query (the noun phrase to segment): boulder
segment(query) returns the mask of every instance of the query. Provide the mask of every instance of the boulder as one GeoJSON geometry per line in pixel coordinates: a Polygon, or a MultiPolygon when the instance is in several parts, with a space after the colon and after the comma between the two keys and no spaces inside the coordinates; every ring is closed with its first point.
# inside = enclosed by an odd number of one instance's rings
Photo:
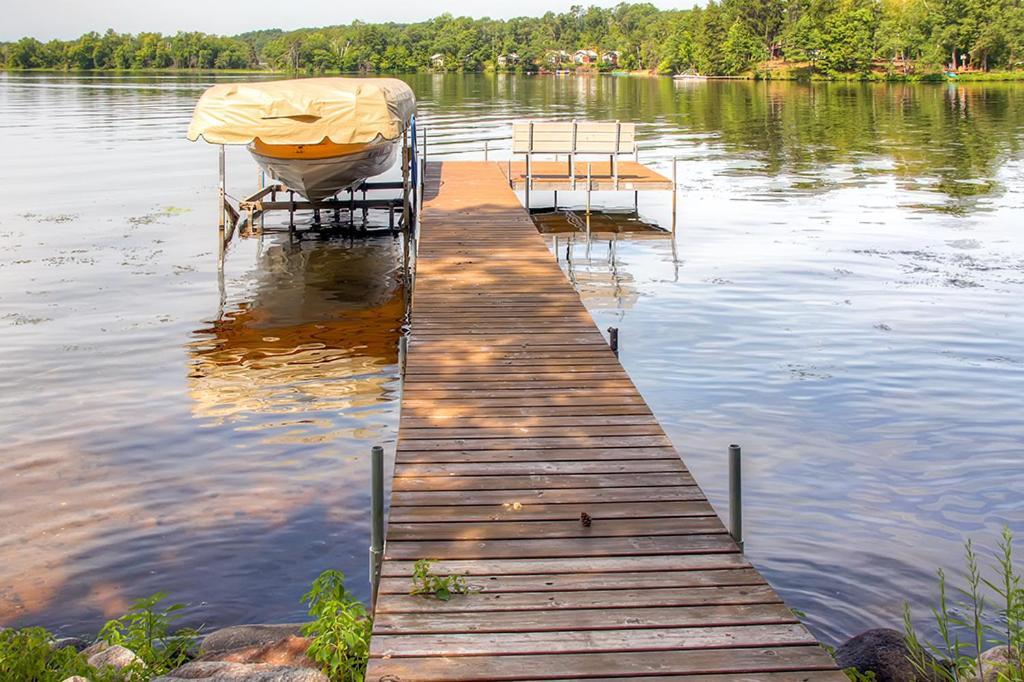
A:
{"type": "Polygon", "coordinates": [[[292,623],[288,624],[256,624],[232,626],[217,630],[204,637],[199,650],[202,655],[211,654],[249,647],[272,644],[290,636],[297,636],[301,634],[302,623],[292,623]]]}
{"type": "Polygon", "coordinates": [[[97,641],[79,651],[86,659],[111,647],[106,641],[97,641]]]}
{"type": "Polygon", "coordinates": [[[1013,664],[1021,665],[1019,661],[1012,660],[1009,647],[1005,645],[1001,645],[992,648],[982,653],[981,658],[982,667],[981,674],[975,669],[970,676],[964,678],[964,682],[999,682],[999,672],[1005,671],[1013,664]]]}
{"type": "Polygon", "coordinates": [[[909,653],[904,635],[896,630],[885,628],[879,628],[866,631],[850,639],[838,648],[835,655],[837,663],[841,669],[854,668],[862,673],[874,672],[878,682],[937,682],[940,678],[932,676],[923,676],[916,672],[908,657],[909,653]]]}
{"type": "Polygon", "coordinates": [[[73,647],[76,651],[81,652],[89,646],[89,642],[79,637],[63,637],[53,640],[53,649],[61,649],[67,647],[73,647]]]}
{"type": "Polygon", "coordinates": [[[248,664],[223,661],[192,661],[166,675],[155,678],[150,682],[179,682],[183,680],[205,680],[209,682],[233,682],[237,681],[254,682],[329,682],[328,677],[318,670],[266,664],[248,664]]]}
{"type": "Polygon", "coordinates": [[[110,646],[88,657],[87,662],[91,667],[96,668],[110,667],[116,670],[120,670],[134,663],[141,662],[141,660],[134,652],[127,648],[119,645],[110,646]]]}
{"type": "Polygon", "coordinates": [[[288,666],[293,667],[316,668],[317,664],[305,655],[312,640],[292,635],[272,643],[260,646],[252,646],[235,649],[204,654],[199,660],[206,661],[222,661],[240,663],[259,663],[288,666]]]}

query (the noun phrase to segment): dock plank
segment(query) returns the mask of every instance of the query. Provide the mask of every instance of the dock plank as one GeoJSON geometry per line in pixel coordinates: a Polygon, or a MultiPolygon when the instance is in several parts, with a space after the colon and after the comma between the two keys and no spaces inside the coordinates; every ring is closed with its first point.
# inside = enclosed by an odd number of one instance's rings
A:
{"type": "MultiPolygon", "coordinates": [[[[840,682],[846,678],[737,547],[580,300],[511,189],[507,167],[489,163],[446,162],[427,165],[387,539],[366,680],[687,680],[691,682],[737,680],[840,682]],[[434,574],[464,576],[471,592],[443,601],[410,593],[414,563],[431,558],[434,574]]],[[[622,162],[619,183],[654,190],[668,181],[644,166],[622,162]]],[[[535,188],[566,182],[557,169],[538,162],[535,188]]],[[[607,164],[591,166],[595,186],[608,186],[607,164]]],[[[520,168],[512,166],[512,183],[522,183],[520,168]]]]}

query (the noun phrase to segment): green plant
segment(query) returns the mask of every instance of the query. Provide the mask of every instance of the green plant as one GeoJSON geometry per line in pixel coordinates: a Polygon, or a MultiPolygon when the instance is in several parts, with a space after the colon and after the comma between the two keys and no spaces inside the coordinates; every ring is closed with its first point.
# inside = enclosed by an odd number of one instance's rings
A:
{"type": "Polygon", "coordinates": [[[327,569],[317,578],[302,599],[308,606],[313,621],[303,627],[303,634],[313,639],[306,654],[335,682],[362,682],[369,653],[369,642],[372,629],[372,620],[363,604],[344,588],[345,575],[340,571],[327,569]]]}
{"type": "Polygon", "coordinates": [[[853,682],[877,682],[877,675],[872,671],[862,672],[852,666],[841,671],[853,682]]]}
{"type": "Polygon", "coordinates": [[[133,651],[143,662],[147,673],[154,675],[162,674],[180,666],[190,658],[190,652],[199,634],[192,628],[181,628],[172,633],[171,625],[181,617],[178,612],[185,607],[181,604],[173,604],[161,608],[161,603],[168,597],[164,592],[158,592],[148,597],[137,600],[126,614],[105,624],[99,634],[98,639],[112,645],[121,645],[133,651]]]}
{"type": "Polygon", "coordinates": [[[414,584],[409,594],[416,595],[432,596],[442,601],[449,601],[454,594],[469,594],[469,589],[464,577],[457,575],[451,575],[439,576],[431,572],[431,567],[435,561],[428,559],[421,559],[414,564],[412,580],[414,584]]]}
{"type": "Polygon", "coordinates": [[[996,672],[999,682],[1024,682],[1024,589],[1021,576],[1016,573],[1013,561],[1013,536],[1008,527],[1003,530],[994,568],[995,580],[983,578],[977,555],[970,540],[965,545],[967,588],[958,590],[962,599],[953,605],[948,597],[945,572],[939,569],[939,602],[932,612],[941,643],[933,644],[922,640],[915,631],[908,603],[904,605],[904,624],[909,660],[917,672],[923,676],[947,682],[956,682],[977,675],[980,679],[988,672],[996,672]],[[987,669],[981,655],[988,646],[1007,646],[1009,661],[994,671],[987,669]],[[999,598],[999,606],[993,623],[986,613],[987,604],[986,587],[999,598]],[[969,641],[961,641],[961,633],[969,635],[969,641]]]}
{"type": "Polygon", "coordinates": [[[121,675],[110,669],[96,670],[90,667],[84,658],[71,646],[55,647],[53,636],[43,628],[32,628],[0,630],[0,680],[24,682],[61,682],[67,678],[76,675],[85,676],[93,682],[112,682],[116,680],[135,680],[136,671],[130,670],[121,675]]]}

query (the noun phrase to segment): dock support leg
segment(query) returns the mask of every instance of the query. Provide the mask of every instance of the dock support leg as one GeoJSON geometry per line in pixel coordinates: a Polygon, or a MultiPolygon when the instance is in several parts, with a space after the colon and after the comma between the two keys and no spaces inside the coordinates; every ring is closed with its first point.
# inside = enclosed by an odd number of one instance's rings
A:
{"type": "Polygon", "coordinates": [[[295,227],[294,218],[295,208],[294,191],[289,190],[289,225],[288,225],[290,237],[294,235],[295,231],[295,227]]]}
{"type": "Polygon", "coordinates": [[[226,169],[225,146],[220,144],[219,151],[219,200],[218,223],[219,246],[218,251],[218,267],[222,270],[224,263],[224,258],[226,246],[226,238],[225,219],[226,209],[225,205],[226,199],[226,188],[225,179],[226,169]]]}
{"type": "Polygon", "coordinates": [[[526,159],[525,202],[525,207],[528,213],[530,212],[530,193],[532,181],[531,168],[531,162],[530,155],[526,154],[526,159]]]}
{"type": "Polygon", "coordinates": [[[743,552],[742,508],[741,449],[739,445],[731,444],[728,449],[729,457],[730,534],[739,547],[743,552]]]}
{"type": "Polygon", "coordinates": [[[616,357],[619,357],[619,331],[617,327],[608,327],[609,339],[609,346],[616,357]]]}
{"type": "Polygon", "coordinates": [[[383,485],[384,452],[382,446],[373,446],[371,454],[371,543],[369,551],[370,557],[371,603],[371,614],[375,608],[380,577],[384,546],[384,517],[383,500],[384,496],[383,485]]]}
{"type": "Polygon", "coordinates": [[[639,193],[638,191],[634,191],[634,215],[635,213],[638,217],[639,216],[638,207],[639,198],[639,193]]]}
{"type": "Polygon", "coordinates": [[[587,168],[586,208],[586,236],[588,245],[589,245],[591,236],[591,200],[592,178],[592,164],[588,161],[587,168]]]}
{"type": "Polygon", "coordinates": [[[557,211],[558,205],[558,193],[556,189],[553,193],[553,208],[556,212],[557,211]]]}
{"type": "Polygon", "coordinates": [[[671,230],[673,234],[676,232],[677,212],[677,165],[678,159],[673,157],[672,168],[672,209],[671,230]]]}

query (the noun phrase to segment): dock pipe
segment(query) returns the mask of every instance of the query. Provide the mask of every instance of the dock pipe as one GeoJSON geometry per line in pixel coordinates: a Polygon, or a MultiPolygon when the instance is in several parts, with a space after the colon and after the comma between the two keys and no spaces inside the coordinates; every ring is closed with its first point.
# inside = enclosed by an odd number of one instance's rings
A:
{"type": "Polygon", "coordinates": [[[380,577],[384,546],[384,492],[383,487],[384,451],[381,446],[373,446],[371,450],[371,544],[369,549],[370,565],[371,597],[371,614],[375,607],[380,577]]]}
{"type": "Polygon", "coordinates": [[[729,488],[730,502],[729,506],[730,516],[730,534],[739,547],[743,551],[742,508],[742,496],[741,447],[735,443],[728,446],[729,466],[729,488]]]}

